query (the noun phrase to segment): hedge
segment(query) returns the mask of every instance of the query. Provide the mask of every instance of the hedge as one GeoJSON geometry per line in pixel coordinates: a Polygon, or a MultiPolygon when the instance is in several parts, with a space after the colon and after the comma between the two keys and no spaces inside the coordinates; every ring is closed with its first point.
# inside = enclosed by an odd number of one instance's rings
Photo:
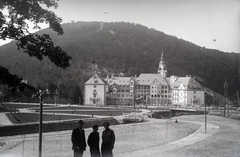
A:
{"type": "MultiPolygon", "coordinates": [[[[0,136],[7,136],[18,135],[34,133],[38,133],[39,131],[39,123],[29,123],[27,124],[19,124],[3,126],[0,126],[0,136]]],[[[47,122],[43,122],[42,127],[42,132],[51,132],[56,131],[71,130],[77,127],[78,127],[78,120],[67,120],[63,121],[57,121],[47,122]]],[[[102,126],[103,122],[107,121],[108,122],[112,125],[116,125],[120,123],[115,119],[111,117],[107,118],[95,118],[83,119],[84,123],[84,128],[89,128],[96,124],[100,126],[102,126]]]]}

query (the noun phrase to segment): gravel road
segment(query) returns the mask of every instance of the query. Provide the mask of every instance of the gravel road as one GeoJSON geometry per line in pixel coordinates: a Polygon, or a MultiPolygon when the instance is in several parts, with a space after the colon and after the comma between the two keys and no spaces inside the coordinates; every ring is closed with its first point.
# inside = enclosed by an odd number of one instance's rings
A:
{"type": "MultiPolygon", "coordinates": [[[[214,116],[207,116],[207,122],[219,126],[219,130],[218,128],[212,135],[205,139],[199,142],[182,148],[176,149],[173,151],[167,151],[162,153],[161,156],[182,157],[188,156],[195,157],[240,157],[240,121],[237,120],[214,116]]],[[[194,116],[190,119],[193,121],[204,121],[204,120],[203,116],[194,116]]],[[[181,119],[185,119],[188,117],[181,117],[181,119]]]]}
{"type": "Polygon", "coordinates": [[[177,118],[180,121],[188,121],[189,123],[202,122],[202,126],[197,131],[190,135],[182,139],[177,140],[163,145],[151,148],[152,149],[138,150],[133,152],[122,154],[118,157],[122,156],[127,157],[149,157],[147,156],[156,157],[187,157],[185,156],[194,157],[240,157],[240,121],[229,119],[223,117],[211,116],[207,116],[207,128],[205,134],[205,120],[204,116],[182,116],[177,118]]]}
{"type": "MultiPolygon", "coordinates": [[[[175,123],[176,117],[171,119],[152,119],[148,122],[133,124],[110,126],[115,132],[116,136],[116,142],[114,150],[114,157],[160,157],[164,156],[179,157],[187,157],[185,156],[194,157],[205,157],[209,156],[218,157],[240,157],[240,121],[214,116],[207,115],[207,131],[205,134],[204,115],[198,115],[194,116],[190,115],[186,116],[177,117],[178,123],[175,123]]],[[[30,134],[28,135],[22,135],[6,137],[0,137],[0,143],[6,143],[0,147],[0,157],[21,157],[38,156],[38,134],[30,134]]],[[[67,131],[43,133],[43,151],[42,156],[45,157],[68,157],[73,156],[70,138],[71,134],[71,130],[67,131]]],[[[84,157],[90,157],[88,147],[86,152],[84,152],[84,157]]],[[[90,129],[86,129],[86,138],[92,130],[90,129]]],[[[104,128],[100,127],[99,131],[101,136],[101,134],[104,128]]]]}

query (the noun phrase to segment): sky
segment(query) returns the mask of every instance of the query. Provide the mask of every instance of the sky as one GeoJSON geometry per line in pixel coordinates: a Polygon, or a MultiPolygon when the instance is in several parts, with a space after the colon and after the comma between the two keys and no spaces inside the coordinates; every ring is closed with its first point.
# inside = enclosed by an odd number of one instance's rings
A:
{"type": "MultiPolygon", "coordinates": [[[[211,49],[216,49],[225,52],[231,52],[240,53],[240,0],[59,0],[58,3],[59,7],[56,9],[50,9],[63,19],[63,23],[74,21],[92,21],[115,22],[127,22],[139,24],[146,26],[146,27],[155,29],[169,35],[175,36],[193,43],[197,45],[211,49]]],[[[0,44],[1,46],[4,42],[0,40],[0,44]]],[[[42,28],[46,27],[44,24],[42,28]]]]}

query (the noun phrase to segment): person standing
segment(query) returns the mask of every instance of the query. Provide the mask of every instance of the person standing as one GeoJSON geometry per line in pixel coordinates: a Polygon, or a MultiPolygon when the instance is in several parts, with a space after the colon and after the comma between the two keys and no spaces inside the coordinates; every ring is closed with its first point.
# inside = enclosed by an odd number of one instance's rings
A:
{"type": "Polygon", "coordinates": [[[100,157],[99,142],[99,138],[98,125],[94,125],[93,128],[93,130],[88,137],[88,138],[87,142],[90,148],[90,151],[91,157],[100,157]]]}
{"type": "Polygon", "coordinates": [[[114,147],[115,139],[115,135],[113,130],[109,128],[110,124],[108,122],[104,122],[103,125],[105,129],[102,134],[102,144],[101,149],[102,157],[113,157],[113,155],[112,151],[114,147]]]}
{"type": "Polygon", "coordinates": [[[84,122],[81,120],[78,121],[79,127],[74,129],[73,129],[71,138],[72,144],[72,148],[74,152],[74,157],[82,157],[83,155],[83,153],[86,149],[85,130],[84,132],[83,126],[84,122]]]}

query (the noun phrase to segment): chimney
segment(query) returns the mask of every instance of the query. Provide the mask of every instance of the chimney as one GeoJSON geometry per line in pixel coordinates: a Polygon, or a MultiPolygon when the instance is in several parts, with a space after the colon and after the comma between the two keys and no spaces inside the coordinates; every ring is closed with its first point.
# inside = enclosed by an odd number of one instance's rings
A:
{"type": "Polygon", "coordinates": [[[196,80],[195,82],[195,77],[193,77],[193,81],[195,84],[196,80]]]}

